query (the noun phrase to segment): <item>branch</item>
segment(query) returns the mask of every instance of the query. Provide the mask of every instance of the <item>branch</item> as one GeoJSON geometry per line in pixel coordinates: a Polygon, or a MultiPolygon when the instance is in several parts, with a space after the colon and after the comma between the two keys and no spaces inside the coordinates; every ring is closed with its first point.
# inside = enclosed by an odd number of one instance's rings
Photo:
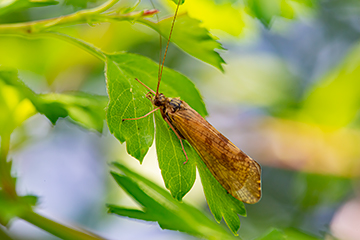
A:
{"type": "Polygon", "coordinates": [[[158,10],[146,10],[137,12],[133,12],[125,14],[119,14],[115,12],[103,13],[110,8],[119,1],[117,0],[110,0],[100,6],[92,9],[83,10],[67,15],[49,19],[27,22],[22,23],[4,24],[0,24],[0,35],[4,34],[9,35],[17,35],[28,36],[32,34],[46,32],[58,27],[62,27],[72,25],[87,23],[97,23],[115,21],[121,21],[126,20],[133,21],[143,17],[148,17],[158,12],[158,10]]]}
{"type": "Polygon", "coordinates": [[[84,230],[80,230],[72,228],[66,226],[53,221],[32,211],[24,211],[19,217],[28,222],[60,238],[61,239],[66,239],[89,240],[99,240],[104,238],[101,238],[101,237],[89,232],[87,232],[84,230]]]}
{"type": "Polygon", "coordinates": [[[103,4],[95,8],[87,10],[90,13],[100,13],[104,12],[109,9],[119,1],[120,0],[109,0],[107,1],[103,4]]]}
{"type": "Polygon", "coordinates": [[[0,226],[0,239],[5,240],[14,240],[3,230],[0,226]]]}
{"type": "Polygon", "coordinates": [[[8,159],[8,155],[10,144],[10,135],[11,133],[6,132],[1,135],[0,157],[0,185],[2,189],[7,195],[13,199],[17,198],[16,190],[15,186],[15,182],[11,175],[9,164],[7,161],[8,159]]]}
{"type": "Polygon", "coordinates": [[[81,40],[62,33],[56,32],[43,32],[45,33],[40,33],[35,35],[34,37],[38,38],[39,37],[46,37],[57,38],[66,41],[83,49],[99,59],[104,62],[106,61],[106,54],[100,49],[92,45],[91,44],[81,40]]]}

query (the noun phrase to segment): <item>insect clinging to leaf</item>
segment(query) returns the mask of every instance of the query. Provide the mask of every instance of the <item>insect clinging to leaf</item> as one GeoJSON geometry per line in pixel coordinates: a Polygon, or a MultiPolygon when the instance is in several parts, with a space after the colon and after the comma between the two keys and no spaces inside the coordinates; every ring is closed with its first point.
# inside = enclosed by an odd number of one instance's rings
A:
{"type": "Polygon", "coordinates": [[[144,118],[157,111],[160,111],[162,117],[170,127],[179,140],[185,157],[185,165],[189,160],[182,141],[186,140],[196,151],[211,173],[227,192],[237,199],[245,203],[253,204],[259,201],[261,197],[261,166],[254,160],[237,147],[228,139],[219,132],[196,111],[192,108],[184,101],[179,98],[169,98],[158,92],[162,76],[162,72],[172,32],[180,4],[180,0],[177,5],[162,62],[160,57],[159,65],[157,89],[154,91],[139,80],[135,79],[150,91],[146,96],[153,103],[154,109],[143,116],[136,118],[126,118],[121,121],[136,120],[144,118]]]}

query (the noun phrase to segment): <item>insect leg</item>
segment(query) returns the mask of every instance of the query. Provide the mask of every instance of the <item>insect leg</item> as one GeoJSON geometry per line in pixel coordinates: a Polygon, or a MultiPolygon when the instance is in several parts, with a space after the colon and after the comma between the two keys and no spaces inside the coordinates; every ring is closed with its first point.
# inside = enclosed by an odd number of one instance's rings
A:
{"type": "Polygon", "coordinates": [[[156,111],[160,109],[160,107],[158,107],[154,109],[148,113],[143,116],[136,118],[128,118],[122,119],[122,121],[129,120],[138,120],[146,117],[156,111]]]}
{"type": "Polygon", "coordinates": [[[164,119],[168,124],[173,131],[176,135],[180,141],[182,148],[183,152],[184,152],[186,159],[186,161],[182,164],[186,164],[188,161],[188,157],[183,145],[182,139],[178,133],[167,118],[165,116],[164,119]]]}

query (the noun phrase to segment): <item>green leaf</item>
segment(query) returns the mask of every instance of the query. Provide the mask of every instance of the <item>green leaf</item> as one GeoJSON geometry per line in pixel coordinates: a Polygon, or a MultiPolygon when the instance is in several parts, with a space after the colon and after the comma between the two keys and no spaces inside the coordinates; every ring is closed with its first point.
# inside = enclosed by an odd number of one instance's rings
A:
{"type": "Polygon", "coordinates": [[[181,200],[186,193],[191,189],[195,181],[196,175],[195,159],[197,158],[197,154],[192,149],[184,139],[183,142],[189,161],[185,164],[186,159],[179,140],[173,131],[169,131],[169,127],[159,112],[155,114],[156,122],[156,147],[159,164],[166,188],[169,189],[173,197],[178,200],[181,200]]]}
{"type": "MultiPolygon", "coordinates": [[[[47,113],[47,115],[54,113],[54,109],[50,109],[55,106],[59,106],[59,109],[63,109],[66,110],[68,116],[76,123],[88,129],[93,129],[99,132],[102,132],[103,126],[103,122],[105,118],[105,108],[109,99],[105,96],[94,95],[80,92],[73,92],[75,93],[63,94],[55,94],[55,93],[39,95],[39,97],[42,101],[42,106],[46,106],[46,111],[44,108],[42,111],[47,113]]],[[[56,110],[53,118],[55,119],[57,115],[56,110]]]]}
{"type": "Polygon", "coordinates": [[[226,223],[233,233],[236,235],[240,227],[240,220],[238,214],[246,217],[246,211],[243,203],[235,198],[231,195],[226,192],[226,191],[210,172],[206,166],[198,156],[196,159],[198,168],[205,194],[209,207],[217,222],[221,222],[222,217],[226,223]]]}
{"type": "Polygon", "coordinates": [[[186,11],[189,16],[193,18],[201,20],[201,26],[211,31],[215,30],[216,31],[220,30],[221,32],[225,32],[236,37],[240,37],[240,34],[244,33],[245,27],[249,30],[249,25],[246,24],[248,16],[246,12],[245,7],[236,0],[216,0],[212,1],[204,0],[199,0],[195,1],[186,1],[186,11]]]}
{"type": "MultiPolygon", "coordinates": [[[[0,67],[0,79],[6,84],[15,88],[18,93],[24,98],[28,98],[37,110],[39,112],[47,116],[50,121],[54,124],[59,117],[65,117],[67,114],[66,110],[62,108],[59,104],[54,104],[50,103],[49,105],[43,104],[36,93],[35,93],[28,87],[18,78],[16,70],[10,69],[4,67],[0,67]]],[[[11,97],[14,98],[14,93],[11,97]]]]}
{"type": "Polygon", "coordinates": [[[6,13],[9,13],[23,9],[25,9],[33,7],[40,7],[44,6],[55,5],[59,3],[58,1],[52,0],[8,0],[6,1],[0,1],[0,15],[2,15],[6,13]]]}
{"type": "Polygon", "coordinates": [[[0,66],[0,124],[0,134],[9,134],[18,126],[24,121],[36,113],[36,109],[30,100],[26,98],[20,88],[12,84],[18,82],[17,72],[16,70],[3,67],[0,66]]]}
{"type": "Polygon", "coordinates": [[[182,5],[185,1],[186,0],[171,0],[177,5],[179,2],[180,1],[180,5],[182,5]]]}
{"type": "MultiPolygon", "coordinates": [[[[127,152],[141,162],[152,144],[154,137],[154,125],[152,116],[137,120],[121,121],[125,118],[135,118],[140,117],[150,112],[153,108],[152,104],[145,96],[148,90],[134,79],[137,78],[152,89],[156,89],[157,82],[158,64],[147,58],[139,55],[126,53],[117,53],[119,54],[108,55],[106,61],[106,75],[109,100],[107,111],[107,120],[110,132],[121,142],[127,142],[127,152]]],[[[163,79],[160,86],[160,92],[162,92],[168,97],[180,97],[195,109],[203,116],[207,114],[204,104],[199,93],[192,82],[183,75],[175,71],[165,67],[163,71],[163,79]]]]}
{"type": "Polygon", "coordinates": [[[195,236],[208,239],[233,239],[235,238],[219,225],[212,221],[199,210],[188,204],[179,202],[171,197],[171,195],[166,191],[152,182],[135,173],[118,163],[113,163],[117,168],[121,170],[122,174],[111,172],[112,175],[119,185],[122,188],[136,201],[141,205],[141,210],[124,208],[114,205],[108,205],[110,213],[126,216],[131,218],[149,221],[157,221],[162,229],[166,229],[182,231],[195,236]]]}
{"type": "MultiPolygon", "coordinates": [[[[107,101],[107,97],[103,96],[97,96],[80,92],[68,94],[36,94],[19,79],[15,70],[3,67],[0,67],[0,81],[14,89],[15,93],[10,95],[8,100],[3,100],[4,102],[15,101],[15,99],[20,99],[18,104],[19,106],[23,107],[23,111],[31,111],[29,104],[24,104],[20,100],[27,99],[31,102],[38,112],[44,114],[54,125],[60,117],[64,118],[68,116],[76,123],[86,128],[93,129],[101,132],[103,127],[103,121],[105,117],[105,111],[104,111],[107,101]]],[[[33,114],[28,113],[26,116],[22,116],[21,120],[15,127],[25,119],[25,117],[29,117],[33,114]]],[[[8,94],[9,90],[7,88],[5,95],[8,94]]],[[[19,114],[15,114],[14,118],[17,118],[19,114]]],[[[20,110],[14,109],[13,112],[17,112],[20,110]]],[[[2,108],[1,99],[0,100],[0,108],[2,108]]]]}
{"type": "MultiPolygon", "coordinates": [[[[171,41],[184,51],[192,56],[213,66],[217,68],[223,72],[223,68],[221,64],[226,63],[216,51],[215,53],[215,49],[224,49],[221,44],[214,39],[210,34],[206,28],[200,27],[201,21],[191,18],[187,14],[183,14],[178,16],[176,20],[171,38],[171,41]]],[[[155,30],[161,34],[164,38],[168,39],[172,20],[174,18],[167,18],[157,23],[155,23],[149,20],[145,19],[139,19],[138,21],[147,25],[155,30]]]]}

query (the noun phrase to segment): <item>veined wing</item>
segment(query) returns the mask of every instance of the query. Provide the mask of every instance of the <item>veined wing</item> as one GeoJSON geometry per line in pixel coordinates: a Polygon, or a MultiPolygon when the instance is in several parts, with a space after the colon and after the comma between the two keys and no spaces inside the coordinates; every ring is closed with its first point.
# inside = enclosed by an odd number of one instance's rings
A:
{"type": "Polygon", "coordinates": [[[261,168],[259,164],[234,145],[233,143],[219,132],[199,114],[186,103],[182,101],[181,109],[172,113],[168,111],[167,115],[176,129],[192,146],[197,152],[217,181],[234,197],[243,202],[251,204],[258,202],[261,197],[261,168]]]}

